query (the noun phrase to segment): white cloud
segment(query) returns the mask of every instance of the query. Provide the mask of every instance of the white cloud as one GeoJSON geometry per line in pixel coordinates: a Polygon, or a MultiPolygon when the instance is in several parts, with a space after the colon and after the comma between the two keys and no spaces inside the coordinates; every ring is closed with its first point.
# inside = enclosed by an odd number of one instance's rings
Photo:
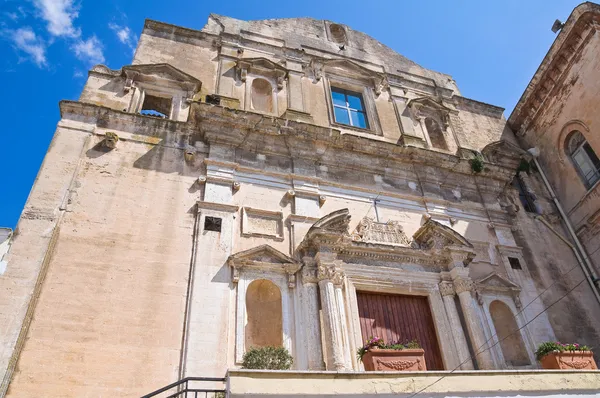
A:
{"type": "Polygon", "coordinates": [[[10,36],[15,47],[30,56],[35,63],[40,67],[47,66],[46,53],[46,48],[45,44],[35,33],[30,27],[24,27],[10,32],[10,36]]]}
{"type": "Polygon", "coordinates": [[[40,13],[42,18],[47,22],[47,30],[51,35],[59,37],[67,37],[78,38],[81,34],[81,29],[73,27],[73,22],[78,16],[78,9],[74,3],[74,0],[33,0],[34,4],[40,13]]]}
{"type": "Polygon", "coordinates": [[[87,40],[78,40],[72,47],[73,51],[74,51],[77,58],[87,63],[92,64],[99,64],[104,63],[105,59],[103,53],[103,46],[99,39],[94,35],[87,40]]]}
{"type": "Polygon", "coordinates": [[[13,21],[17,21],[19,18],[18,14],[15,12],[6,12],[5,15],[10,19],[13,21]]]}
{"type": "Polygon", "coordinates": [[[137,41],[137,37],[132,33],[129,27],[125,26],[121,26],[117,24],[113,23],[109,23],[109,28],[114,31],[118,38],[120,42],[126,45],[131,49],[135,49],[135,42],[137,41]]]}

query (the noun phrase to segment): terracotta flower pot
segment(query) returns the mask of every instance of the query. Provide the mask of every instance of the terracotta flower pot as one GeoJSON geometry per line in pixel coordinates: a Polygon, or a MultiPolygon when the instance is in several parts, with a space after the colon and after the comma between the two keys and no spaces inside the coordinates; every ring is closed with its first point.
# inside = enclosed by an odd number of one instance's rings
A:
{"type": "Polygon", "coordinates": [[[549,353],[541,358],[540,362],[543,369],[564,369],[571,370],[576,369],[580,370],[587,369],[598,369],[591,351],[571,351],[557,352],[559,351],[549,353]]]}
{"type": "Polygon", "coordinates": [[[402,350],[380,349],[372,349],[365,353],[362,359],[366,371],[423,371],[427,370],[423,349],[406,349],[402,350]]]}

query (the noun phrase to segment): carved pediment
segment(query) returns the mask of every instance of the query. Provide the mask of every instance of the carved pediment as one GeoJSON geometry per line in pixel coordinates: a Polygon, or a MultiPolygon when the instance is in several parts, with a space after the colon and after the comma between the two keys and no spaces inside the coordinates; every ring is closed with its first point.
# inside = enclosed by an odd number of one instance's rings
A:
{"type": "Polygon", "coordinates": [[[256,58],[251,58],[239,59],[236,64],[236,68],[240,81],[245,82],[248,71],[249,72],[265,76],[271,76],[275,78],[277,82],[278,89],[283,89],[283,82],[287,75],[287,69],[284,67],[264,57],[258,57],[256,58]]]}
{"type": "Polygon", "coordinates": [[[446,106],[442,103],[430,97],[421,97],[413,99],[408,101],[407,106],[412,109],[419,110],[422,108],[431,108],[446,114],[453,111],[453,109],[446,106]]]}
{"type": "Polygon", "coordinates": [[[530,160],[533,157],[529,153],[518,146],[517,145],[505,140],[501,140],[489,144],[484,147],[481,152],[484,157],[490,162],[500,164],[509,167],[514,167],[522,159],[530,160]]]}
{"type": "Polygon", "coordinates": [[[333,212],[323,217],[313,224],[313,225],[309,230],[307,236],[312,232],[320,231],[337,233],[344,234],[348,234],[348,231],[350,219],[349,210],[347,209],[342,209],[333,212]]]}
{"type": "Polygon", "coordinates": [[[479,280],[475,282],[481,291],[490,290],[517,291],[521,290],[520,286],[502,276],[495,272],[494,272],[479,280]]]}
{"type": "Polygon", "coordinates": [[[391,220],[386,223],[375,222],[371,217],[365,217],[359,224],[356,230],[352,235],[352,240],[356,242],[377,243],[381,244],[394,245],[408,247],[411,245],[411,241],[404,232],[402,226],[396,221],[391,220]]]}
{"type": "Polygon", "coordinates": [[[311,67],[316,80],[320,80],[324,71],[334,74],[346,77],[352,77],[372,82],[376,96],[378,96],[388,85],[385,75],[381,73],[371,70],[347,59],[334,59],[322,60],[314,59],[311,63],[311,67]]]}
{"type": "Polygon", "coordinates": [[[449,246],[455,246],[464,247],[469,249],[473,249],[473,245],[464,237],[453,229],[430,218],[414,233],[413,238],[419,245],[421,248],[428,249],[437,249],[441,250],[449,246]]]}
{"type": "Polygon", "coordinates": [[[179,86],[187,91],[198,92],[201,87],[201,81],[194,77],[166,63],[162,63],[160,64],[143,64],[126,66],[122,68],[123,73],[129,82],[141,81],[144,82],[165,82],[170,84],[179,86]]]}
{"type": "Polygon", "coordinates": [[[232,268],[233,272],[232,280],[236,284],[239,280],[239,273],[242,268],[249,268],[267,270],[278,272],[285,272],[288,276],[288,284],[291,288],[295,286],[295,274],[302,265],[290,257],[266,244],[254,248],[239,252],[230,256],[227,261],[228,265],[232,268]]]}

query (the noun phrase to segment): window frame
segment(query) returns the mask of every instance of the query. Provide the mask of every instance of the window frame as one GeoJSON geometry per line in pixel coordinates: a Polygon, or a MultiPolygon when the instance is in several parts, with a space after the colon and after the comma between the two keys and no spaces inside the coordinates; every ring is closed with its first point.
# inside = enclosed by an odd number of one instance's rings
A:
{"type": "Polygon", "coordinates": [[[579,130],[575,130],[567,137],[566,147],[568,156],[584,185],[588,190],[594,187],[600,180],[600,160],[591,146],[583,134],[579,130]],[[575,159],[577,155],[581,155],[584,161],[589,163],[588,167],[592,170],[592,174],[588,176],[584,173],[579,160],[575,159]],[[580,135],[582,139],[575,149],[571,150],[571,141],[575,139],[576,135],[580,135]],[[589,149],[599,161],[596,165],[586,149],[584,147],[587,145],[589,149]]]}
{"type": "Polygon", "coordinates": [[[377,113],[373,91],[372,83],[366,81],[335,75],[328,73],[323,79],[323,83],[325,87],[326,101],[328,105],[330,124],[341,129],[345,129],[368,134],[382,135],[382,133],[377,113]],[[364,115],[367,128],[365,128],[337,122],[335,118],[335,110],[333,100],[332,87],[341,90],[345,90],[349,92],[361,95],[364,115]]]}
{"type": "Polygon", "coordinates": [[[333,117],[336,123],[366,130],[369,130],[369,122],[364,99],[362,93],[350,90],[333,85],[331,85],[330,88],[331,96],[331,100],[333,108],[333,117]],[[348,116],[349,124],[344,123],[337,120],[336,113],[336,109],[340,109],[345,110],[348,116]],[[353,125],[352,111],[363,115],[365,126],[353,125]],[[344,95],[345,106],[335,104],[333,96],[334,92],[344,95]],[[353,108],[350,104],[348,97],[354,97],[358,99],[362,108],[362,109],[353,108]]]}

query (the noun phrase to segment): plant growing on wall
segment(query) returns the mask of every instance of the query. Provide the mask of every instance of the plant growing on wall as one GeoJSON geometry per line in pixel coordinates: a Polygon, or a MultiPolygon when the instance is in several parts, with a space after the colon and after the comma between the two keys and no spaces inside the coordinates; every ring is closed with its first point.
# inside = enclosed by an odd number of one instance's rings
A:
{"type": "Polygon", "coordinates": [[[539,345],[535,353],[538,360],[540,360],[545,356],[550,353],[557,352],[566,352],[587,351],[591,351],[591,348],[585,345],[573,344],[565,344],[558,342],[544,342],[539,345]]]}
{"type": "Polygon", "coordinates": [[[293,358],[285,347],[267,346],[264,347],[254,347],[248,350],[243,356],[242,367],[245,369],[257,369],[280,370],[286,370],[290,369],[293,363],[293,358]]]}
{"type": "Polygon", "coordinates": [[[362,361],[363,356],[370,350],[379,349],[395,350],[414,349],[420,349],[421,347],[415,338],[410,341],[406,341],[402,343],[399,341],[393,341],[386,344],[381,338],[375,337],[370,337],[365,343],[365,345],[361,347],[357,350],[357,358],[362,361]]]}
{"type": "Polygon", "coordinates": [[[472,171],[475,173],[480,173],[484,168],[484,164],[483,159],[481,155],[477,154],[474,158],[470,159],[469,162],[471,166],[472,171]]]}

